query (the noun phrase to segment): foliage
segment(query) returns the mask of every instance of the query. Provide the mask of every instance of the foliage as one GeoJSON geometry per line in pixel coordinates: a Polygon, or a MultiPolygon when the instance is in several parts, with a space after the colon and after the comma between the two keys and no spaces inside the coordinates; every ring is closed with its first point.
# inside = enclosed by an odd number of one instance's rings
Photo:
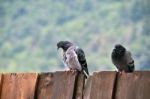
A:
{"type": "Polygon", "coordinates": [[[135,59],[136,69],[150,70],[150,50],[149,52],[150,45],[149,41],[150,37],[150,28],[149,30],[150,23],[148,19],[150,14],[150,10],[148,6],[149,2],[140,0],[94,0],[92,1],[90,0],[37,0],[0,0],[0,65],[0,72],[28,72],[37,71],[35,72],[62,70],[64,67],[59,55],[56,49],[56,43],[60,40],[69,40],[75,43],[84,49],[87,59],[88,65],[90,72],[104,70],[114,70],[115,68],[111,62],[111,58],[110,57],[114,44],[119,43],[123,44],[131,51],[134,58],[135,59]]]}

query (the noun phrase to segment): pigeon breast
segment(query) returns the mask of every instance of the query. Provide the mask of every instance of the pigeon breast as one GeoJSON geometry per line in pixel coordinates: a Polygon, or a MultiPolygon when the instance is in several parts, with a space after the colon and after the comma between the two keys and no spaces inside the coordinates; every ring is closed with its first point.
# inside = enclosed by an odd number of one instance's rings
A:
{"type": "Polygon", "coordinates": [[[76,47],[74,46],[72,46],[68,48],[66,52],[64,52],[64,57],[65,57],[64,59],[64,63],[71,69],[76,69],[80,71],[82,70],[80,63],[79,63],[77,55],[75,51],[76,47]]]}

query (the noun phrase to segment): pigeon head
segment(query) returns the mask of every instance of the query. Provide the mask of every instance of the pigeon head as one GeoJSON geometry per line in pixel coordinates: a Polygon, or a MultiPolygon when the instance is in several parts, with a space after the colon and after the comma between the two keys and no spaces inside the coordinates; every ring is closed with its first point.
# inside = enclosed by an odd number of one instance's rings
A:
{"type": "Polygon", "coordinates": [[[125,47],[124,47],[120,44],[115,45],[115,49],[114,47],[112,54],[114,55],[112,55],[114,59],[118,59],[122,58],[125,54],[126,50],[125,47]]]}
{"type": "Polygon", "coordinates": [[[71,42],[67,41],[59,41],[57,44],[57,49],[62,48],[64,52],[65,51],[69,48],[69,47],[73,45],[71,42]]]}

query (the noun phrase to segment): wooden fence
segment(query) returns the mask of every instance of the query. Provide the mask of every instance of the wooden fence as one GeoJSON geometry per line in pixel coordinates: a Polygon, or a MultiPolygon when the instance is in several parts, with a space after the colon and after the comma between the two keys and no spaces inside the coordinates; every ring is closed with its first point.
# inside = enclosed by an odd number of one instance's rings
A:
{"type": "Polygon", "coordinates": [[[0,74],[0,99],[150,99],[150,72],[146,71],[142,71],[138,72],[130,73],[123,75],[119,75],[118,73],[111,71],[108,71],[104,72],[99,72],[95,73],[86,80],[85,79],[83,75],[84,74],[74,73],[59,72],[49,73],[43,73],[39,74],[33,73],[18,73],[0,74]]]}

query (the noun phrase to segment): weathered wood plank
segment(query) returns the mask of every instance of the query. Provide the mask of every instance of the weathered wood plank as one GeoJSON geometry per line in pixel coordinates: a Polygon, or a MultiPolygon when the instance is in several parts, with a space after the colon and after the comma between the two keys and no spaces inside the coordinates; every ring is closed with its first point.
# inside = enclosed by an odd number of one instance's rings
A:
{"type": "Polygon", "coordinates": [[[85,76],[84,75],[80,73],[80,75],[79,73],[76,79],[76,82],[74,92],[75,90],[74,94],[74,98],[72,99],[82,99],[83,97],[83,91],[85,80],[85,76]]]}
{"type": "Polygon", "coordinates": [[[52,73],[43,73],[39,75],[38,80],[36,91],[36,94],[35,99],[51,99],[52,95],[52,87],[54,83],[54,74],[52,73]]]}
{"type": "Polygon", "coordinates": [[[92,82],[92,76],[90,76],[87,80],[84,87],[83,94],[83,99],[90,99],[90,95],[92,82]]]}
{"type": "Polygon", "coordinates": [[[77,74],[78,73],[73,73],[69,72],[71,73],[63,72],[56,72],[54,73],[44,73],[40,75],[39,74],[39,79],[37,84],[37,88],[36,95],[38,95],[34,98],[37,99],[71,99],[73,98],[74,88],[76,78],[77,74]]]}
{"type": "Polygon", "coordinates": [[[24,73],[17,74],[13,73],[11,74],[4,74],[3,77],[3,82],[1,94],[1,99],[34,99],[34,94],[37,77],[37,74],[33,73],[29,73],[23,74],[24,73]]]}
{"type": "Polygon", "coordinates": [[[115,98],[118,99],[150,99],[150,72],[143,71],[143,73],[141,70],[140,72],[128,73],[124,75],[118,75],[117,87],[116,92],[115,98]]]}
{"type": "Polygon", "coordinates": [[[54,75],[54,84],[52,89],[53,91],[52,90],[52,95],[51,99],[72,99],[73,97],[74,89],[75,81],[77,74],[78,73],[71,73],[59,72],[55,72],[54,75]]]}
{"type": "Polygon", "coordinates": [[[113,95],[114,84],[115,82],[116,76],[116,72],[100,72],[98,73],[94,73],[92,77],[91,87],[90,90],[91,88],[90,93],[90,98],[87,99],[112,99],[113,95]]]}
{"type": "Polygon", "coordinates": [[[0,74],[0,87],[2,83],[2,74],[0,74]]]}
{"type": "Polygon", "coordinates": [[[2,74],[0,74],[0,96],[1,98],[1,94],[2,86],[2,74]]]}

